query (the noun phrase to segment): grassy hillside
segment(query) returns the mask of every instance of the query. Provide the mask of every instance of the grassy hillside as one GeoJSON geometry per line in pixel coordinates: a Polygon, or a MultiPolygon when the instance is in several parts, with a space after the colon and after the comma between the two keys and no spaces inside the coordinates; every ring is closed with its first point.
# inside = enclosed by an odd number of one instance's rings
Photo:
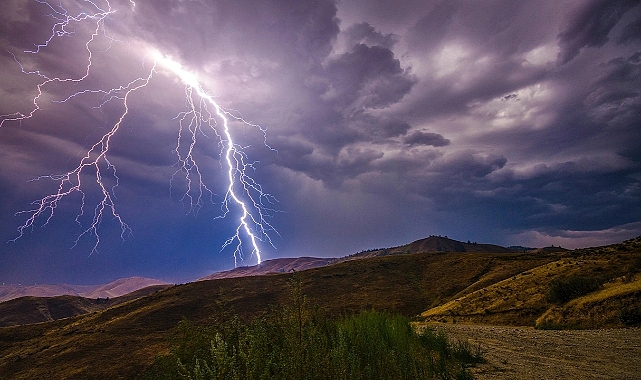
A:
{"type": "Polygon", "coordinates": [[[0,303],[0,327],[11,326],[43,322],[61,319],[103,310],[133,299],[145,296],[168,287],[168,285],[155,285],[131,292],[123,296],[112,298],[89,298],[69,295],[50,297],[35,297],[27,296],[14,299],[0,303]]]}
{"type": "MultiPolygon", "coordinates": [[[[347,261],[299,272],[302,291],[310,305],[318,305],[331,317],[372,309],[397,313],[429,321],[459,321],[533,326],[539,318],[541,327],[568,326],[592,326],[586,320],[599,324],[622,326],[628,321],[635,322],[640,310],[638,273],[641,269],[641,239],[634,239],[618,245],[573,251],[526,253],[448,252],[396,254],[347,261]],[[586,293],[574,294],[574,283],[594,286],[586,293]],[[605,318],[599,321],[586,310],[598,310],[605,318]],[[568,300],[557,296],[571,294],[568,300]],[[551,289],[555,291],[556,299],[550,296],[551,289]]],[[[134,378],[152,363],[155,356],[168,350],[167,338],[175,332],[180,321],[185,318],[197,325],[208,325],[214,318],[234,313],[246,322],[263,315],[274,306],[289,302],[291,273],[201,281],[177,286],[91,314],[31,325],[0,328],[0,372],[5,378],[16,379],[46,378],[51,379],[134,378]]]]}
{"type": "MultiPolygon", "coordinates": [[[[289,301],[289,281],[291,273],[196,282],[172,287],[149,296],[127,302],[100,312],[46,323],[0,328],[0,373],[11,379],[46,378],[50,379],[121,378],[133,378],[151,363],[156,355],[167,350],[167,338],[176,328],[181,319],[186,318],[197,324],[207,324],[217,314],[234,312],[247,319],[264,314],[271,306],[289,301]]],[[[397,312],[407,316],[414,316],[429,307],[474,290],[484,284],[506,278],[557,259],[550,255],[534,256],[524,254],[425,253],[421,254],[398,255],[351,261],[301,272],[302,290],[310,304],[325,308],[330,315],[341,315],[365,309],[373,309],[397,312]]]]}
{"type": "Polygon", "coordinates": [[[566,304],[552,307],[536,320],[536,326],[540,328],[579,328],[583,329],[609,327],[622,327],[626,325],[636,325],[641,324],[641,276],[637,275],[630,281],[619,278],[604,284],[602,289],[570,301],[566,304]]]}
{"type": "Polygon", "coordinates": [[[0,285],[0,303],[6,301],[26,296],[37,297],[52,297],[68,295],[90,298],[110,298],[119,297],[140,289],[151,286],[160,285],[166,285],[169,283],[159,280],[153,279],[135,276],[136,277],[122,278],[107,284],[101,285],[70,285],[62,284],[18,285],[0,285]]]}
{"type": "Polygon", "coordinates": [[[636,275],[641,269],[641,238],[636,238],[617,245],[555,253],[556,259],[544,265],[528,270],[430,309],[420,314],[425,321],[481,323],[491,324],[536,326],[542,328],[560,328],[621,327],[633,323],[636,314],[641,322],[641,285],[636,275]],[[554,293],[566,292],[568,299],[554,299],[554,293]],[[590,284],[595,289],[587,289],[584,294],[578,287],[590,284]],[[626,315],[633,320],[626,322],[626,315]]]}

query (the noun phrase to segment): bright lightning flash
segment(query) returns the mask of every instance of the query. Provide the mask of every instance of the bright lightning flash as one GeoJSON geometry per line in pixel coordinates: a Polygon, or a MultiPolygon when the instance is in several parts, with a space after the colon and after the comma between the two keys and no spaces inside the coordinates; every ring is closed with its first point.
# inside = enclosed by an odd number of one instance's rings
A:
{"type": "MultiPolygon", "coordinates": [[[[273,245],[266,230],[275,230],[266,220],[266,212],[271,210],[264,207],[264,202],[273,203],[273,197],[263,191],[261,186],[246,174],[248,170],[253,169],[255,164],[246,162],[246,156],[241,147],[234,143],[229,124],[230,118],[259,129],[265,138],[265,129],[223,109],[202,87],[196,76],[186,70],[177,62],[154,50],[152,54],[155,63],[163,66],[179,77],[186,87],[186,95],[190,109],[180,114],[180,122],[178,144],[175,150],[178,156],[181,170],[190,180],[193,172],[199,178],[198,185],[209,191],[202,183],[198,166],[193,158],[192,151],[198,134],[204,126],[214,132],[219,139],[226,167],[227,181],[227,189],[223,204],[223,218],[229,211],[229,203],[232,202],[242,209],[235,235],[231,237],[224,243],[223,248],[236,243],[234,254],[235,264],[242,253],[242,234],[248,235],[252,249],[252,254],[256,256],[259,264],[261,260],[258,239],[263,238],[273,245]],[[187,119],[189,123],[187,129],[191,135],[190,145],[185,156],[181,155],[180,143],[187,119]],[[222,135],[218,132],[216,119],[212,114],[217,116],[218,120],[222,121],[222,135]],[[194,98],[194,91],[201,101],[197,103],[194,98]],[[213,106],[213,114],[209,108],[213,106]]],[[[200,205],[202,192],[199,192],[196,201],[190,196],[191,203],[196,206],[200,205]]],[[[191,179],[187,185],[191,186],[191,179]]]]}
{"type": "MultiPolygon", "coordinates": [[[[77,166],[67,173],[41,176],[34,180],[49,179],[58,183],[57,191],[34,202],[35,208],[18,213],[28,215],[27,219],[18,229],[18,235],[13,241],[22,237],[27,229],[32,229],[38,220],[44,220],[43,225],[48,225],[61,201],[72,194],[80,194],[82,203],[75,221],[81,225],[80,218],[85,215],[86,186],[81,178],[91,173],[102,194],[101,199],[94,205],[92,221],[75,240],[74,247],[84,235],[94,235],[95,243],[90,253],[96,252],[100,243],[99,226],[108,213],[119,223],[123,241],[131,231],[116,209],[115,190],[119,183],[115,168],[109,160],[108,155],[113,136],[117,133],[130,112],[130,99],[135,92],[147,86],[154,76],[166,71],[171,75],[178,77],[185,87],[186,110],[178,114],[178,138],[174,152],[178,158],[177,169],[171,180],[180,175],[186,180],[187,188],[181,201],[188,204],[190,212],[197,212],[203,204],[204,194],[214,195],[205,183],[194,153],[198,139],[213,133],[217,138],[225,173],[226,193],[223,199],[220,218],[227,216],[232,205],[241,211],[235,233],[225,241],[221,250],[233,245],[235,267],[243,257],[243,245],[248,239],[252,255],[261,263],[260,241],[266,241],[273,246],[268,231],[277,232],[266,219],[273,210],[265,206],[276,201],[247,173],[254,169],[255,162],[249,162],[243,148],[234,142],[230,123],[240,123],[256,128],[262,132],[265,141],[266,129],[245,120],[235,112],[227,111],[205,90],[195,74],[191,73],[180,64],[152,48],[150,54],[153,61],[145,76],[138,77],[124,85],[108,90],[96,90],[88,89],[75,92],[54,102],[63,103],[85,95],[100,95],[103,99],[95,108],[100,108],[111,102],[117,102],[123,108],[117,120],[101,138],[87,150],[77,166]],[[104,180],[104,176],[111,176],[114,186],[108,186],[104,180]]],[[[0,116],[0,127],[6,122],[27,120],[40,110],[44,91],[51,84],[80,84],[92,75],[92,45],[101,32],[112,42],[116,41],[105,33],[105,19],[115,13],[107,0],[104,7],[99,7],[94,1],[84,0],[83,5],[88,8],[73,16],[62,5],[54,6],[44,0],[34,0],[48,7],[53,13],[49,15],[56,20],[49,38],[33,50],[24,53],[36,54],[47,48],[54,39],[73,34],[69,31],[73,24],[93,23],[91,28],[92,32],[86,43],[86,70],[78,77],[59,77],[46,74],[39,70],[27,71],[14,54],[14,57],[24,74],[41,78],[37,85],[32,108],[26,113],[17,112],[0,116]]],[[[136,3],[130,1],[133,9],[136,3]]]]}

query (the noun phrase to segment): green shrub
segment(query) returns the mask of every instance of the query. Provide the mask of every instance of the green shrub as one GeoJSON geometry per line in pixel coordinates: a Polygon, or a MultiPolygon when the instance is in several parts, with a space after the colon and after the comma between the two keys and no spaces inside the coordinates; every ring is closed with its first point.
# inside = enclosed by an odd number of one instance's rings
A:
{"type": "Polygon", "coordinates": [[[310,310],[306,305],[306,299],[300,292],[300,284],[293,283],[293,304],[246,323],[236,316],[207,327],[198,327],[183,320],[170,343],[170,353],[157,359],[146,375],[148,379],[306,379],[350,379],[472,379],[466,365],[482,361],[479,349],[474,350],[469,344],[451,343],[443,333],[427,328],[417,335],[406,317],[374,311],[369,311],[341,318],[328,318],[319,310],[310,310]]]}
{"type": "Polygon", "coordinates": [[[298,322],[285,312],[274,313],[244,325],[237,317],[217,326],[198,328],[185,321],[180,324],[179,337],[173,341],[169,355],[158,358],[146,377],[153,379],[370,379],[467,379],[472,378],[464,365],[482,361],[479,351],[473,349],[467,344],[449,342],[445,335],[428,328],[417,335],[405,317],[370,311],[337,320],[319,318],[314,314],[303,324],[301,334],[297,332],[298,322]]]}
{"type": "Polygon", "coordinates": [[[563,304],[569,301],[597,290],[602,286],[602,279],[574,275],[572,276],[556,279],[550,282],[546,296],[546,299],[550,302],[558,304],[563,304]]]}

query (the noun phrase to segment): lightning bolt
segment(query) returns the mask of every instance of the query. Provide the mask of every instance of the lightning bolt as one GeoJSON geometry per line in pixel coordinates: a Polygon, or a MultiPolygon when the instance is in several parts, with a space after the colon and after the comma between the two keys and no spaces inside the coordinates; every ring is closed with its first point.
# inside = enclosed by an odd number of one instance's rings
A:
{"type": "Polygon", "coordinates": [[[189,204],[197,210],[202,204],[202,196],[204,192],[212,193],[203,183],[199,167],[192,154],[199,132],[202,132],[204,127],[209,129],[218,137],[222,151],[221,155],[226,165],[227,189],[222,205],[223,218],[230,212],[229,205],[233,203],[240,208],[241,214],[235,234],[224,242],[222,249],[235,244],[234,256],[235,264],[242,255],[242,234],[248,236],[252,249],[252,253],[260,264],[261,258],[258,241],[264,239],[274,246],[267,231],[276,231],[266,218],[273,209],[264,206],[265,203],[271,204],[276,200],[269,194],[265,193],[260,185],[247,172],[254,167],[254,163],[247,163],[247,157],[241,147],[234,142],[230,127],[230,119],[259,129],[266,140],[266,129],[224,109],[210,94],[205,91],[196,76],[185,69],[176,61],[155,50],[151,52],[154,62],[165,67],[181,79],[186,88],[186,94],[189,110],[180,114],[178,142],[175,151],[178,157],[179,169],[188,180],[188,188],[185,197],[189,198],[189,204]],[[186,129],[190,135],[190,142],[185,154],[181,154],[181,138],[186,129]],[[196,199],[189,194],[195,177],[198,188],[196,199]],[[222,134],[217,130],[217,119],[222,122],[222,134]],[[208,107],[213,107],[213,112],[208,107]]]}
{"type": "Polygon", "coordinates": [[[24,53],[37,54],[44,48],[48,47],[54,38],[58,38],[66,36],[70,36],[75,33],[69,30],[70,25],[91,21],[95,21],[95,28],[89,39],[86,41],[85,46],[87,53],[87,61],[86,68],[82,76],[76,77],[51,77],[38,70],[27,71],[23,65],[18,60],[14,53],[9,52],[20,67],[23,74],[30,75],[34,75],[39,77],[43,80],[36,85],[37,95],[32,99],[33,108],[27,113],[17,112],[9,114],[0,115],[0,128],[8,121],[21,121],[31,118],[37,111],[41,109],[39,101],[43,94],[43,88],[53,83],[79,83],[86,79],[90,74],[93,53],[90,46],[99,34],[101,30],[104,30],[104,21],[106,17],[114,12],[107,1],[107,9],[100,8],[93,2],[89,0],[85,0],[85,3],[91,4],[94,13],[80,12],[77,16],[69,15],[67,11],[61,5],[57,6],[53,6],[44,0],[34,0],[38,3],[46,5],[53,13],[47,14],[56,21],[52,27],[51,34],[47,40],[40,44],[35,44],[33,50],[25,50],[24,53]]]}
{"type": "MultiPolygon", "coordinates": [[[[276,231],[267,219],[275,210],[267,206],[277,201],[260,186],[248,173],[254,170],[256,162],[251,162],[241,146],[233,140],[232,123],[239,123],[258,129],[262,134],[265,145],[273,150],[266,142],[266,129],[257,124],[245,120],[239,113],[225,109],[203,87],[197,76],[175,60],[155,49],[149,49],[148,55],[152,62],[146,74],[118,87],[107,90],[85,89],[53,102],[63,103],[89,94],[98,95],[105,99],[94,107],[99,108],[113,101],[118,101],[123,109],[117,120],[105,134],[88,149],[75,168],[65,174],[43,175],[33,180],[49,179],[58,183],[57,191],[34,202],[34,208],[17,213],[29,215],[18,229],[18,235],[12,242],[20,238],[40,220],[46,225],[50,222],[61,201],[73,194],[80,194],[81,202],[76,221],[80,226],[87,207],[86,185],[82,177],[91,174],[102,195],[93,207],[93,214],[88,227],[84,228],[74,242],[75,247],[83,236],[89,235],[95,237],[91,253],[96,253],[100,243],[99,228],[106,215],[112,216],[120,225],[120,236],[124,240],[132,231],[117,211],[115,191],[120,181],[115,168],[108,157],[113,137],[120,129],[130,112],[130,98],[139,90],[146,87],[157,74],[175,75],[184,86],[187,109],[176,116],[178,123],[178,135],[174,153],[177,157],[177,169],[170,179],[170,186],[178,176],[185,179],[187,187],[180,201],[188,206],[188,212],[196,213],[204,205],[204,195],[214,196],[213,191],[204,183],[202,171],[194,155],[197,141],[202,137],[209,138],[211,134],[217,138],[226,182],[226,191],[221,204],[221,214],[216,218],[225,218],[235,208],[239,210],[238,223],[234,234],[223,243],[221,251],[230,246],[234,248],[233,254],[235,267],[244,255],[243,246],[248,243],[258,263],[262,261],[259,243],[264,241],[274,246],[269,234],[276,231]],[[110,176],[114,184],[108,187],[105,176],[110,176]]],[[[81,75],[64,77],[51,76],[39,70],[27,70],[12,52],[14,60],[19,66],[23,74],[40,78],[30,111],[0,115],[0,128],[6,122],[22,122],[33,117],[40,110],[46,88],[54,84],[78,84],[90,77],[92,70],[92,45],[101,32],[111,43],[116,40],[105,33],[105,19],[115,13],[107,0],[103,8],[90,0],[83,0],[86,9],[73,16],[61,5],[54,6],[45,0],[34,0],[52,10],[49,16],[55,20],[48,40],[23,53],[36,54],[47,48],[54,39],[74,34],[70,30],[72,24],[93,22],[92,33],[85,43],[87,63],[81,75]]],[[[136,9],[134,1],[130,1],[132,9],[136,9]]]]}

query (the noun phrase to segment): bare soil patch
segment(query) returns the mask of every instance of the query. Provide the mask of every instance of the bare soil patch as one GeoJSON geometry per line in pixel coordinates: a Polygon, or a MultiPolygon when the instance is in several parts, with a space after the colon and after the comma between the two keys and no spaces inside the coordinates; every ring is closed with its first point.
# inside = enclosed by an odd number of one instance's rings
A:
{"type": "Polygon", "coordinates": [[[641,328],[586,330],[537,330],[526,327],[506,327],[452,324],[437,324],[437,328],[445,330],[451,338],[469,342],[474,345],[480,345],[487,362],[471,369],[477,379],[641,379],[641,328]]]}

